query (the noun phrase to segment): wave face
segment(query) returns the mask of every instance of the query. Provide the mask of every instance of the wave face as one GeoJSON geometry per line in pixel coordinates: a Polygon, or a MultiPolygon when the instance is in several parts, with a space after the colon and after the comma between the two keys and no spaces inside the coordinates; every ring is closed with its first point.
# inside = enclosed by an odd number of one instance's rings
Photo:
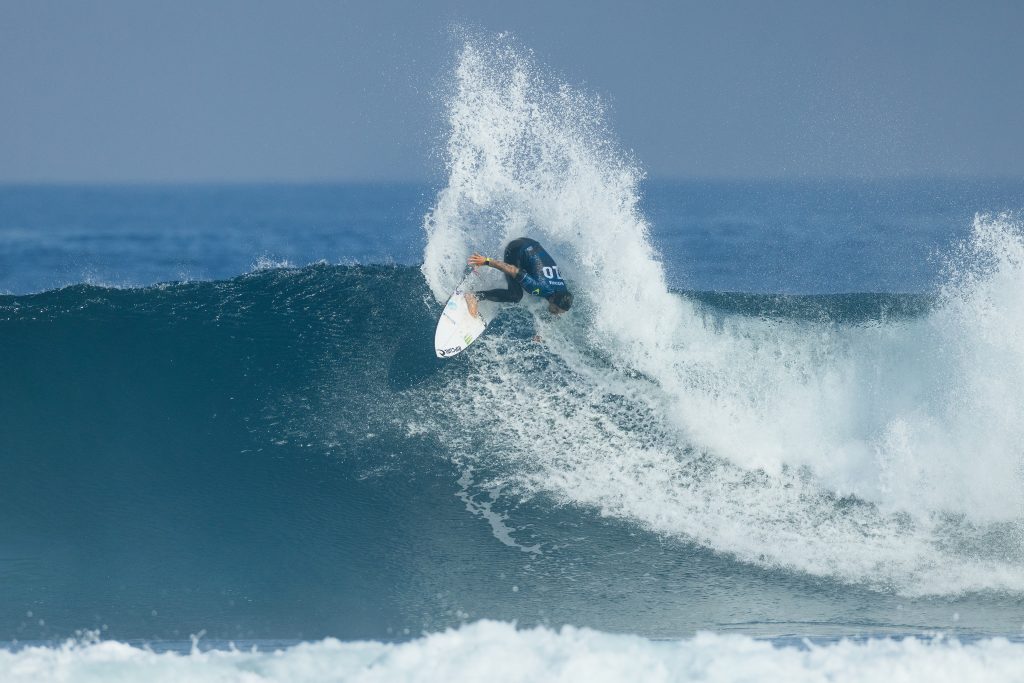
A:
{"type": "MultiPolygon", "coordinates": [[[[180,639],[204,629],[212,638],[406,638],[480,618],[516,620],[522,625],[571,623],[666,638],[714,627],[755,634],[885,632],[935,628],[1005,634],[1018,630],[1021,566],[1014,541],[1018,521],[957,512],[963,495],[940,501],[942,479],[913,505],[899,506],[901,489],[841,496],[810,463],[796,467],[781,453],[778,468],[736,463],[681,423],[701,384],[679,388],[687,370],[680,357],[668,382],[636,360],[643,348],[614,350],[611,334],[593,329],[596,304],[554,324],[527,307],[509,307],[470,351],[446,362],[433,358],[431,343],[438,307],[416,267],[317,266],[259,271],[231,280],[121,290],[82,285],[36,295],[0,298],[0,405],[4,495],[0,497],[0,565],[5,605],[0,631],[17,640],[62,638],[83,627],[113,638],[180,639]]],[[[878,359],[950,319],[968,305],[886,295],[803,297],[665,293],[678,308],[691,310],[708,343],[743,350],[767,346],[760,361],[807,373],[808,400],[858,386],[815,380],[841,363],[868,362],[852,356],[855,339],[891,338],[869,358],[878,359]],[[783,345],[801,343],[805,358],[783,345]]],[[[731,396],[727,365],[701,407],[731,409],[736,422],[774,408],[731,396]]],[[[948,382],[946,369],[921,366],[918,381],[948,382]]],[[[704,348],[702,383],[718,357],[704,348]]],[[[790,406],[788,416],[821,407],[790,406]]]]}
{"type": "Polygon", "coordinates": [[[439,301],[459,278],[465,253],[475,248],[497,254],[502,243],[521,234],[533,235],[549,248],[579,294],[571,322],[554,323],[535,313],[547,350],[511,353],[497,338],[475,351],[479,368],[448,399],[470,432],[493,435],[486,453],[453,438],[445,445],[468,462],[508,462],[501,483],[629,520],[665,536],[684,538],[746,562],[914,595],[1024,589],[1022,454],[1024,447],[1024,303],[1017,294],[1024,285],[1024,248],[1019,225],[1009,216],[978,217],[971,241],[951,256],[946,285],[927,315],[859,322],[708,314],[692,297],[672,295],[637,202],[640,171],[609,134],[601,104],[551,76],[511,40],[469,41],[461,54],[450,108],[449,181],[425,223],[429,238],[422,273],[439,301]]]}
{"type": "Polygon", "coordinates": [[[512,624],[482,622],[397,645],[374,642],[343,643],[332,639],[271,651],[202,651],[195,647],[189,654],[161,653],[113,641],[90,644],[69,643],[60,648],[30,647],[13,653],[0,650],[0,672],[9,682],[178,680],[227,682],[284,681],[299,683],[327,681],[479,681],[483,675],[494,681],[620,681],[638,676],[647,681],[700,681],[710,683],[769,679],[843,682],[876,681],[882,679],[945,681],[1019,681],[1019,664],[1024,645],[998,638],[970,643],[937,639],[842,641],[804,647],[774,645],[742,636],[701,634],[690,640],[653,642],[635,636],[615,635],[568,627],[557,632],[542,628],[517,631],[512,624]]]}

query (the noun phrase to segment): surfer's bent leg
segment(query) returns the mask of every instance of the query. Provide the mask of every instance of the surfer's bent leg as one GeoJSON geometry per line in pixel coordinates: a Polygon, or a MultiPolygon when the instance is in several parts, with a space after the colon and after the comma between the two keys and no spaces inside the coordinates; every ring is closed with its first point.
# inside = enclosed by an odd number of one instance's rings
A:
{"type": "MultiPolygon", "coordinates": [[[[518,281],[506,274],[507,289],[495,289],[476,292],[477,299],[506,303],[517,303],[523,298],[523,289],[518,281]]],[[[512,241],[506,246],[503,259],[505,263],[513,264],[520,268],[524,267],[522,249],[533,242],[525,238],[519,238],[512,241]]]]}
{"type": "Polygon", "coordinates": [[[523,290],[520,284],[510,276],[506,275],[505,277],[508,284],[508,289],[495,289],[476,292],[476,297],[480,300],[485,300],[507,303],[514,303],[520,301],[523,295],[523,290]]]}

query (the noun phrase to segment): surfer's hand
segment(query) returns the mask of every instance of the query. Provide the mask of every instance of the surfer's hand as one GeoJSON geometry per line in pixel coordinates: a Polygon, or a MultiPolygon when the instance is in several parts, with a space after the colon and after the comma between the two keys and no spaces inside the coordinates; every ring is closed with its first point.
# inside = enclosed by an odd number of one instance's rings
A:
{"type": "Polygon", "coordinates": [[[486,265],[488,259],[485,257],[475,252],[468,260],[468,264],[474,266],[481,266],[486,265]]]}
{"type": "Polygon", "coordinates": [[[478,303],[477,299],[474,294],[470,292],[466,292],[464,296],[467,306],[467,308],[471,316],[476,317],[478,316],[478,303]]]}
{"type": "Polygon", "coordinates": [[[539,343],[543,341],[541,336],[539,335],[534,335],[532,339],[533,342],[535,342],[539,343]]]}

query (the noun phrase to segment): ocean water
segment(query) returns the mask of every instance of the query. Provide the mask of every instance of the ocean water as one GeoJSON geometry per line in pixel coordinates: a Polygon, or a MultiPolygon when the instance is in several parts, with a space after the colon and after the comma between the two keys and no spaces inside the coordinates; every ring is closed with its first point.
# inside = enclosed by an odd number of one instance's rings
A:
{"type": "Polygon", "coordinates": [[[511,40],[468,41],[452,75],[443,168],[436,183],[291,186],[8,186],[0,188],[0,650],[0,680],[541,680],[874,680],[898,674],[918,680],[1023,680],[1024,593],[1024,180],[950,179],[739,181],[649,179],[616,137],[601,100],[562,82],[511,40]],[[482,340],[456,359],[436,360],[430,343],[437,314],[474,248],[492,254],[521,234],[547,245],[577,295],[573,312],[556,320],[529,302],[505,309],[482,340]]]}

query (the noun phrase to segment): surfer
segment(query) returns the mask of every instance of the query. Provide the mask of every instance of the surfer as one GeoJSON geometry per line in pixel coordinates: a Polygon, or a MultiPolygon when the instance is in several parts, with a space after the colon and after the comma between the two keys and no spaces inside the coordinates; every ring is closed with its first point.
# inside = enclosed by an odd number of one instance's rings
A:
{"type": "Polygon", "coordinates": [[[504,273],[508,289],[492,289],[464,295],[470,315],[477,316],[478,300],[514,303],[520,301],[525,291],[548,300],[548,311],[557,315],[568,311],[572,305],[573,298],[560,274],[557,264],[537,241],[529,238],[517,238],[505,247],[504,261],[485,257],[475,252],[468,260],[468,264],[474,266],[490,266],[504,273]]]}

